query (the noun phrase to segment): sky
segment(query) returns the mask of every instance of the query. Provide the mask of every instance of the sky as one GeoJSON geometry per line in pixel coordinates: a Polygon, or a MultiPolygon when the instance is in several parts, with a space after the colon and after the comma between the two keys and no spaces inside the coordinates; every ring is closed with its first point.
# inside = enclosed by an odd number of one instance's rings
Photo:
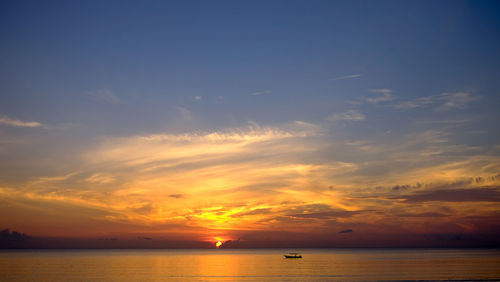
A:
{"type": "Polygon", "coordinates": [[[225,247],[276,247],[287,246],[344,247],[413,246],[500,246],[500,33],[500,1],[104,1],[1,1],[0,8],[0,227],[5,245],[30,240],[31,246],[178,247],[214,247],[219,240],[225,247]]]}

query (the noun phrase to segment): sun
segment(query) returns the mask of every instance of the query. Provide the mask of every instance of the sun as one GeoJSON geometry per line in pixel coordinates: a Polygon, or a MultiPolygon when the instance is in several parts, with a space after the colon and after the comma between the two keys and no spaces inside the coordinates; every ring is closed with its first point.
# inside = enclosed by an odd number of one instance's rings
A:
{"type": "Polygon", "coordinates": [[[225,240],[219,237],[214,237],[214,238],[217,242],[215,244],[217,248],[221,248],[219,247],[224,243],[221,243],[225,240]]]}

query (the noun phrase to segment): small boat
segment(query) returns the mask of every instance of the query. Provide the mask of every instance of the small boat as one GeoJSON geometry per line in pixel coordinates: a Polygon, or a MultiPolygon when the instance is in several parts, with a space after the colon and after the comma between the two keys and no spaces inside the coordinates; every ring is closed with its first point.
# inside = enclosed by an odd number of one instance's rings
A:
{"type": "Polygon", "coordinates": [[[285,258],[302,258],[302,256],[298,253],[289,253],[288,255],[284,255],[285,258]]]}

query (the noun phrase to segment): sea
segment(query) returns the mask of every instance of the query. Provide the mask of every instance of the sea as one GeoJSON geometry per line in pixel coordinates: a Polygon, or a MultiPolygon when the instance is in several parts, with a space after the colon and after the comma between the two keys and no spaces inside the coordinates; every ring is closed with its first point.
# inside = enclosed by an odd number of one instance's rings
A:
{"type": "Polygon", "coordinates": [[[5,281],[437,281],[441,280],[452,281],[500,281],[500,249],[248,249],[172,250],[0,250],[0,280],[5,281]],[[298,252],[303,256],[299,259],[287,259],[282,255],[290,252],[298,252]]]}

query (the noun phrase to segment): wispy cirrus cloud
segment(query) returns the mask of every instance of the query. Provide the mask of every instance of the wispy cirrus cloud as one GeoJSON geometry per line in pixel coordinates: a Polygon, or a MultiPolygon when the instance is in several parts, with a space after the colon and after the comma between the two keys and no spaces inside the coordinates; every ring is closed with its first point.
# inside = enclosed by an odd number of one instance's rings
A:
{"type": "Polygon", "coordinates": [[[333,79],[334,80],[339,80],[352,79],[362,77],[362,74],[350,74],[352,75],[347,75],[338,77],[333,79]]]}
{"type": "Polygon", "coordinates": [[[391,89],[384,88],[380,88],[378,89],[369,89],[369,92],[375,93],[390,94],[394,91],[391,89]]]}
{"type": "Polygon", "coordinates": [[[33,121],[23,121],[16,119],[11,118],[4,116],[2,117],[0,117],[0,124],[17,127],[28,127],[30,128],[39,127],[43,126],[43,124],[39,122],[33,121]]]}
{"type": "Polygon", "coordinates": [[[119,104],[122,102],[120,98],[112,91],[108,89],[99,89],[101,90],[89,91],[88,90],[87,95],[91,97],[91,99],[97,102],[100,102],[114,104],[119,104]]]}
{"type": "Polygon", "coordinates": [[[90,183],[105,184],[111,183],[115,181],[115,179],[111,176],[101,173],[95,173],[93,174],[84,180],[90,183]]]}
{"type": "Polygon", "coordinates": [[[81,168],[78,172],[56,177],[45,178],[25,184],[22,189],[5,189],[0,186],[0,191],[16,197],[21,195],[23,191],[41,201],[62,201],[71,204],[109,210],[114,214],[106,219],[117,223],[124,220],[138,224],[155,222],[188,223],[207,227],[244,226],[250,222],[240,222],[230,216],[235,213],[249,211],[240,207],[232,207],[235,193],[248,198],[249,205],[264,201],[270,194],[276,195],[278,199],[266,205],[277,205],[287,193],[279,190],[301,190],[307,177],[311,179],[320,178],[318,171],[334,169],[339,172],[353,169],[345,164],[339,164],[335,167],[303,163],[295,156],[307,153],[311,146],[300,145],[315,136],[315,127],[304,122],[295,122],[281,127],[262,127],[254,123],[247,127],[207,132],[194,131],[183,134],[157,134],[110,138],[106,137],[100,145],[83,154],[77,166],[81,168]],[[214,195],[217,195],[215,201],[205,202],[214,195]]]}
{"type": "Polygon", "coordinates": [[[411,100],[398,103],[393,105],[394,109],[402,110],[418,108],[430,106],[434,106],[434,110],[440,112],[447,111],[455,109],[463,109],[467,107],[470,103],[479,99],[479,97],[474,96],[469,93],[465,92],[457,92],[453,93],[443,93],[436,95],[421,97],[411,100]]]}
{"type": "Polygon", "coordinates": [[[423,97],[417,98],[412,100],[399,103],[393,105],[394,108],[399,110],[410,109],[418,108],[426,106],[434,103],[434,97],[432,96],[426,96],[428,97],[423,97]]]}
{"type": "Polygon", "coordinates": [[[181,119],[185,121],[190,121],[194,120],[194,116],[193,112],[186,108],[181,106],[177,106],[176,109],[178,111],[180,118],[181,119]]]}
{"type": "Polygon", "coordinates": [[[366,119],[365,115],[356,110],[350,110],[345,112],[333,114],[332,115],[327,117],[326,120],[331,121],[362,121],[366,119]]]}
{"type": "Polygon", "coordinates": [[[250,94],[253,96],[258,96],[263,95],[272,94],[272,91],[270,90],[264,90],[262,91],[257,91],[250,94]]]}
{"type": "Polygon", "coordinates": [[[369,103],[376,104],[376,103],[387,102],[395,99],[395,97],[393,95],[389,94],[383,94],[383,95],[376,97],[372,98],[368,98],[365,100],[369,103]]]}
{"type": "Polygon", "coordinates": [[[470,93],[462,92],[457,92],[455,93],[443,93],[438,96],[437,97],[438,100],[443,102],[440,106],[435,109],[438,111],[446,111],[454,109],[462,109],[467,107],[469,103],[478,99],[477,97],[473,97],[470,93]]]}
{"type": "Polygon", "coordinates": [[[376,97],[371,97],[366,99],[367,102],[370,103],[374,104],[378,103],[387,102],[395,99],[394,95],[390,94],[394,91],[393,90],[383,88],[385,89],[369,89],[369,92],[374,93],[379,93],[383,95],[376,97]]]}

